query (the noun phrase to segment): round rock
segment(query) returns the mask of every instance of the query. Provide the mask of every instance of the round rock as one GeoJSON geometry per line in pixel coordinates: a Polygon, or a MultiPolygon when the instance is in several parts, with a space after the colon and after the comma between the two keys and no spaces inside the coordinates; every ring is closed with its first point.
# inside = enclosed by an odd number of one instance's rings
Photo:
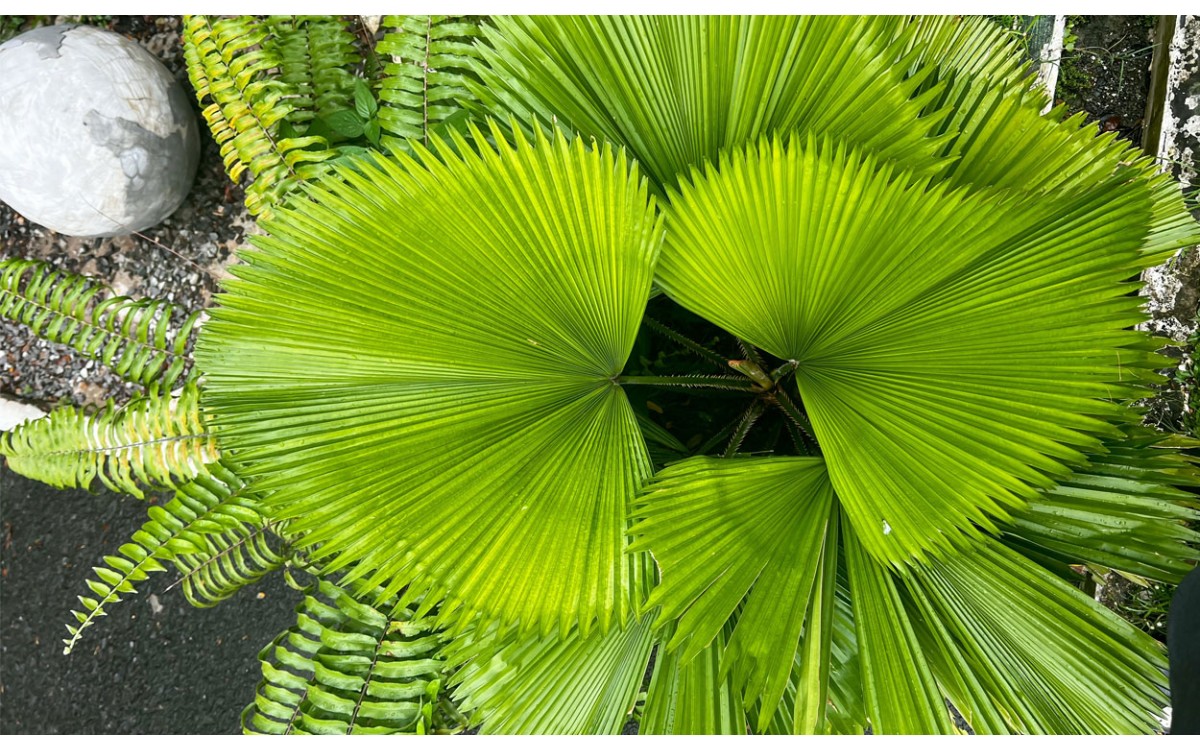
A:
{"type": "Polygon", "coordinates": [[[181,204],[191,185],[199,158],[199,133],[189,98],[170,72],[145,49],[118,34],[87,26],[58,25],[31,30],[0,45],[0,198],[28,219],[63,234],[85,237],[113,236],[143,230],[161,222],[181,204]]]}

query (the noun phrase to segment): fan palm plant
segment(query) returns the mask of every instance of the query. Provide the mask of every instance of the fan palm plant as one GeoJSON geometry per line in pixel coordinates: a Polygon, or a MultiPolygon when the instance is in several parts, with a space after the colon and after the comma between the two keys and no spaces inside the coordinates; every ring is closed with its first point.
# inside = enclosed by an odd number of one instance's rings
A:
{"type": "MultiPolygon", "coordinates": [[[[204,434],[214,436],[230,481],[192,514],[212,513],[226,546],[275,534],[281,546],[256,547],[256,563],[314,576],[296,626],[263,651],[264,680],[243,721],[248,731],[428,731],[459,724],[494,732],[615,732],[636,712],[643,732],[953,732],[952,707],[975,732],[1150,732],[1165,701],[1162,648],[1078,590],[1079,567],[1176,582],[1195,560],[1196,472],[1183,440],[1140,426],[1136,404],[1160,378],[1156,341],[1133,328],[1143,317],[1131,278],[1198,236],[1175,187],[1129,148],[1044,105],[1002,30],[972,19],[752,18],[525,18],[393,20],[383,83],[362,79],[356,113],[379,126],[379,147],[353,151],[312,129],[282,140],[283,122],[313,122],[313,95],[267,77],[275,52],[310,21],[189,20],[189,63],[217,81],[198,88],[232,170],[249,169],[263,229],[201,331],[195,357],[204,434]],[[733,405],[735,419],[688,446],[641,407],[672,388],[733,405]],[[630,355],[649,336],[697,356],[690,372],[665,375],[630,355]],[[646,314],[650,303],[690,327],[680,332],[646,314]],[[280,109],[271,116],[239,117],[264,101],[280,109]],[[715,324],[708,342],[685,334],[715,324]]],[[[155,549],[185,568],[204,564],[157,536],[112,562],[93,613],[143,578],[155,549]]],[[[0,445],[33,474],[48,441],[30,426],[0,445]]],[[[204,459],[146,477],[195,489],[204,459]]],[[[11,300],[33,297],[19,269],[0,279],[11,300]]],[[[58,464],[42,474],[55,482],[71,475],[58,464]]]]}

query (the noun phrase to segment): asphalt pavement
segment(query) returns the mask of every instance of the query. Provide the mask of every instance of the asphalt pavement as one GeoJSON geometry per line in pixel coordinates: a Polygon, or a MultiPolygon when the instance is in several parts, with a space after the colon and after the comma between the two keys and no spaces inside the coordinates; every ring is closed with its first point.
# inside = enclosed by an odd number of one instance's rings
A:
{"type": "Polygon", "coordinates": [[[240,732],[239,713],[252,700],[261,672],[256,656],[263,645],[292,624],[299,597],[276,573],[212,609],[193,609],[178,588],[168,589],[175,580],[174,571],[156,574],[140,585],[138,594],[108,608],[111,613],[91,626],[70,656],[61,654],[72,609],[78,609],[77,595],[90,594],[85,582],[105,555],[113,554],[146,519],[145,501],[112,493],[57,490],[17,475],[0,465],[0,732],[11,734],[217,734],[240,732]]]}

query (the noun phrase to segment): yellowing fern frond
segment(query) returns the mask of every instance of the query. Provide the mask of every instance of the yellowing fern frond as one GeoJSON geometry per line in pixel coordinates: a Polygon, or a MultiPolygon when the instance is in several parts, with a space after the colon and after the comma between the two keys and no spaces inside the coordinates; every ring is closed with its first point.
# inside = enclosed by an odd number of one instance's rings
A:
{"type": "Polygon", "coordinates": [[[9,467],[19,474],[58,487],[76,487],[91,490],[97,478],[110,489],[144,498],[143,489],[176,488],[200,474],[205,466],[220,458],[215,441],[204,425],[198,406],[198,388],[192,380],[175,396],[163,390],[152,389],[119,408],[112,404],[92,415],[76,407],[60,407],[45,417],[17,426],[11,432],[0,433],[0,455],[7,457],[9,467]]]}
{"type": "Polygon", "coordinates": [[[248,16],[213,21],[209,16],[188,16],[184,23],[183,38],[188,71],[206,120],[220,149],[229,177],[236,182],[247,170],[253,179],[246,189],[246,205],[253,215],[265,217],[304,181],[312,179],[323,172],[322,163],[336,155],[322,138],[312,136],[287,138],[281,136],[280,126],[298,104],[288,94],[287,86],[270,73],[282,63],[267,42],[269,27],[248,16]]]}

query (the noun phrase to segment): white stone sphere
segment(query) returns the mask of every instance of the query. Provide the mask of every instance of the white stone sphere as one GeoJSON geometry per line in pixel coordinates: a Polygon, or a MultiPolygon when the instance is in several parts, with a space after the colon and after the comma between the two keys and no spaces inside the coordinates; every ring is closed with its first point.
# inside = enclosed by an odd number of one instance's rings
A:
{"type": "Polygon", "coordinates": [[[30,220],[63,234],[84,237],[113,236],[143,230],[161,222],[179,206],[190,188],[199,159],[199,139],[196,118],[186,93],[162,64],[139,45],[115,33],[91,27],[62,25],[33,29],[0,45],[0,199],[30,220]]]}

